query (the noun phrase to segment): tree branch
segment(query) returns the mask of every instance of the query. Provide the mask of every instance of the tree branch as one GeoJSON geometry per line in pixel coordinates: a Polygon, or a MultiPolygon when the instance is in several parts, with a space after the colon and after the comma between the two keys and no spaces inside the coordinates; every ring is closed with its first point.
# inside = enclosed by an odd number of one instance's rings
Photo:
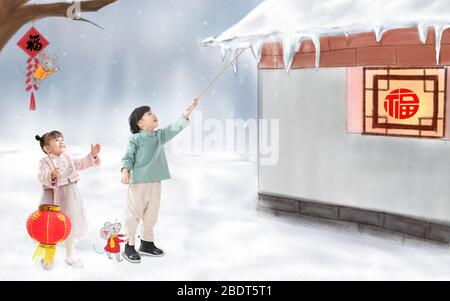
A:
{"type": "Polygon", "coordinates": [[[28,0],[2,0],[4,1],[0,1],[0,24],[4,24],[9,17],[15,14],[17,10],[30,1],[28,0]]]}
{"type": "MultiPolygon", "coordinates": [[[[24,18],[27,23],[31,21],[48,17],[67,17],[67,12],[69,8],[73,5],[73,3],[63,2],[57,2],[59,3],[39,4],[30,4],[23,6],[18,12],[17,18],[24,18]]],[[[91,0],[87,1],[73,1],[76,2],[80,2],[80,6],[81,12],[95,12],[108,5],[117,1],[115,0],[91,0]]]]}
{"type": "MultiPolygon", "coordinates": [[[[9,40],[21,27],[30,22],[49,17],[68,17],[67,13],[69,8],[75,3],[62,2],[39,4],[29,4],[30,0],[0,0],[0,52],[9,40]]],[[[76,2],[80,2],[80,12],[96,12],[104,7],[118,1],[116,0],[88,0],[86,1],[73,1],[76,2]]],[[[75,16],[73,20],[88,22],[102,28],[94,23],[79,16],[75,16]]]]}

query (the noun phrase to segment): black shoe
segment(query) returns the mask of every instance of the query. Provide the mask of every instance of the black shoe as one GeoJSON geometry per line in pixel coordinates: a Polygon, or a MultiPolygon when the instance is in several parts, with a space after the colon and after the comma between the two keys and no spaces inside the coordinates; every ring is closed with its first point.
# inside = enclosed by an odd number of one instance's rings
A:
{"type": "Polygon", "coordinates": [[[139,254],[135,249],[134,246],[130,246],[128,243],[125,245],[125,249],[123,255],[125,259],[132,263],[139,263],[141,262],[141,258],[139,254]]]}
{"type": "Polygon", "coordinates": [[[154,244],[154,242],[149,242],[141,240],[141,243],[139,253],[142,255],[152,256],[156,257],[160,257],[164,255],[164,253],[161,249],[157,248],[154,244]]]}

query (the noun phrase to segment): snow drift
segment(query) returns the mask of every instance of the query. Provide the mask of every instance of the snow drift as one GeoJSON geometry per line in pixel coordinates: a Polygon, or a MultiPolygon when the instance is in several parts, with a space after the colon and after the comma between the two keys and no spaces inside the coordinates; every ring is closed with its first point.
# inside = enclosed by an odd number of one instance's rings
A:
{"type": "Polygon", "coordinates": [[[320,37],[346,35],[361,33],[374,32],[379,42],[385,32],[393,29],[412,28],[417,27],[421,42],[425,43],[429,26],[435,29],[436,35],[436,59],[439,64],[441,39],[443,31],[450,27],[450,6],[446,0],[432,0],[428,1],[418,0],[331,0],[309,1],[287,0],[267,0],[258,6],[241,21],[224,32],[220,36],[207,38],[201,43],[206,46],[221,47],[223,60],[230,53],[234,57],[240,49],[250,48],[257,62],[260,62],[262,44],[266,42],[281,41],[283,48],[283,56],[287,73],[291,67],[294,55],[299,49],[302,41],[311,39],[316,48],[316,69],[320,63],[320,37]]]}

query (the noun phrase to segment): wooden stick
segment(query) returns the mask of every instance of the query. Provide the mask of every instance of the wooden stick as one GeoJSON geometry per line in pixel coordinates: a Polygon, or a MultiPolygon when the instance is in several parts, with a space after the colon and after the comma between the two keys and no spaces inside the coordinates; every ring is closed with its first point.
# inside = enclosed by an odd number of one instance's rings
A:
{"type": "Polygon", "coordinates": [[[208,85],[198,97],[199,100],[209,89],[224,73],[233,62],[238,59],[241,54],[246,50],[244,49],[242,49],[224,68],[210,81],[208,85]]]}
{"type": "Polygon", "coordinates": [[[55,165],[50,156],[50,153],[48,153],[48,157],[54,169],[58,169],[55,165]]]}

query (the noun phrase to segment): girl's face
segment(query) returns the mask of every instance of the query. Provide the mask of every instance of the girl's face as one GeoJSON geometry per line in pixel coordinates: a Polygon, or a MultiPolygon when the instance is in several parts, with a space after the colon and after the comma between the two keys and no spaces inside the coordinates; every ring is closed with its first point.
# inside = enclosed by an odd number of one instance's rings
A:
{"type": "Polygon", "coordinates": [[[153,112],[148,112],[144,114],[144,115],[140,120],[138,123],[138,125],[141,130],[148,131],[152,131],[159,126],[158,119],[155,113],[153,112]]]}
{"type": "Polygon", "coordinates": [[[64,137],[59,137],[50,140],[48,145],[44,146],[44,150],[48,153],[52,155],[58,156],[65,152],[66,146],[64,141],[64,137]]]}

